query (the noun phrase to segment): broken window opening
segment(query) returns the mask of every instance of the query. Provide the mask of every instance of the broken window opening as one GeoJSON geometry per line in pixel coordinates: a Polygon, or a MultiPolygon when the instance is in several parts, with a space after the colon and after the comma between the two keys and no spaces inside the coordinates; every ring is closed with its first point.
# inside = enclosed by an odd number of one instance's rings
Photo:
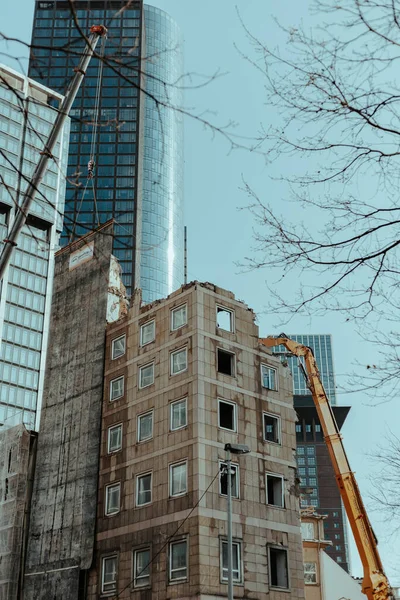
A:
{"type": "Polygon", "coordinates": [[[264,420],[264,440],[270,442],[280,444],[281,442],[281,436],[280,417],[276,416],[266,413],[265,412],[263,416],[264,420]]]}
{"type": "Polygon", "coordinates": [[[218,403],[218,415],[219,427],[225,429],[232,431],[236,431],[236,405],[230,402],[219,400],[218,403]]]}
{"type": "Polygon", "coordinates": [[[222,350],[223,349],[217,349],[217,369],[219,373],[225,374],[230,376],[234,376],[234,362],[235,356],[233,353],[222,350]]]}
{"type": "Polygon", "coordinates": [[[234,312],[228,309],[223,307],[217,306],[217,327],[225,331],[232,332],[234,331],[234,312]]]}
{"type": "Polygon", "coordinates": [[[283,477],[279,475],[266,474],[266,490],[267,504],[283,508],[284,507],[283,484],[283,477]]]}
{"type": "Polygon", "coordinates": [[[277,587],[286,589],[289,587],[288,574],[288,563],[287,550],[285,549],[274,548],[270,547],[269,550],[270,582],[271,587],[277,587]]]}

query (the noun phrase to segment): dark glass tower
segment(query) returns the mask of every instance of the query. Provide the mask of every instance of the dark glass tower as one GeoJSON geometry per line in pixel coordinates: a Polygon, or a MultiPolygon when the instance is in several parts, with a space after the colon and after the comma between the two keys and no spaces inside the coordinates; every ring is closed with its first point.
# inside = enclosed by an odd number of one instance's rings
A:
{"type": "MultiPolygon", "coordinates": [[[[122,266],[124,282],[130,292],[136,287],[142,287],[144,302],[167,296],[183,282],[183,125],[178,108],[182,105],[181,90],[176,83],[182,75],[182,41],[179,28],[165,12],[136,0],[129,2],[118,0],[75,0],[75,16],[68,2],[36,0],[29,76],[63,93],[84,46],[82,33],[87,34],[92,24],[106,24],[109,33],[105,45],[100,92],[96,93],[99,80],[100,60],[93,58],[71,113],[72,118],[63,238],[63,245],[113,217],[115,222],[113,251],[122,266]],[[89,181],[87,166],[92,157],[95,163],[95,177],[89,181]],[[96,122],[96,97],[99,98],[97,127],[96,122]]],[[[96,52],[103,52],[100,41],[96,52]]]]}
{"type": "MultiPolygon", "coordinates": [[[[296,449],[297,469],[301,489],[308,491],[301,496],[300,503],[303,508],[311,505],[318,513],[328,515],[324,523],[325,537],[333,542],[324,550],[347,571],[349,571],[349,554],[347,538],[347,526],[345,513],[328,450],[323,435],[319,417],[302,371],[299,367],[297,358],[287,354],[287,350],[281,346],[274,349],[274,354],[280,354],[283,360],[287,361],[293,377],[294,406],[297,414],[296,433],[296,449]]],[[[342,427],[350,408],[337,405],[332,343],[332,336],[319,334],[294,334],[287,337],[313,349],[325,390],[331,403],[338,426],[342,427]]]]}

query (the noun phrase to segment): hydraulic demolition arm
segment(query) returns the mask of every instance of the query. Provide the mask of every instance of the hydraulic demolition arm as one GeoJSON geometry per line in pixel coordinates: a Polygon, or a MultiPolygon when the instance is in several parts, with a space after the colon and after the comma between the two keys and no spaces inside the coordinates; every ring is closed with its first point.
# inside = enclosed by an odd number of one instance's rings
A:
{"type": "Polygon", "coordinates": [[[351,470],[345,451],[339,429],[323,385],[312,349],[294,341],[281,334],[281,337],[270,337],[259,340],[261,344],[269,348],[282,345],[292,354],[304,360],[304,366],[308,383],[318,414],[335,473],[340,492],[351,527],[362,563],[364,572],[362,590],[369,600],[388,600],[393,598],[391,588],[383,569],[377,546],[377,541],[373,532],[354,474],[351,470]]]}

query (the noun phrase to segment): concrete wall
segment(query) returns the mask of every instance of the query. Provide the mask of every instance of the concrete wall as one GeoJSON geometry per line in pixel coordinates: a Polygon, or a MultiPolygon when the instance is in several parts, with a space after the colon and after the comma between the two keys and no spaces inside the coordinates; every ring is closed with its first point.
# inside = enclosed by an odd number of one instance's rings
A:
{"type": "Polygon", "coordinates": [[[17,600],[19,596],[20,572],[21,559],[23,554],[24,540],[25,510],[27,506],[29,485],[28,484],[31,463],[30,458],[31,436],[23,424],[9,428],[5,428],[0,431],[0,596],[1,600],[17,600]]]}
{"type": "Polygon", "coordinates": [[[112,242],[112,227],[106,226],[63,249],[56,255],[55,274],[50,331],[50,340],[44,387],[44,397],[38,447],[24,585],[24,600],[72,600],[78,597],[80,571],[88,569],[92,563],[96,514],[99,440],[103,386],[104,347],[112,242]]]}
{"type": "Polygon", "coordinates": [[[303,567],[297,491],[295,483],[295,413],[293,408],[291,375],[278,359],[258,344],[258,329],[254,322],[254,313],[230,293],[210,284],[193,283],[182,288],[164,300],[143,307],[137,295],[126,319],[108,327],[104,389],[97,534],[95,564],[90,573],[88,599],[93,600],[101,596],[101,564],[104,557],[114,555],[118,557],[117,590],[119,600],[135,597],[150,598],[222,597],[227,595],[227,586],[220,578],[220,543],[226,536],[226,497],[219,495],[218,463],[225,458],[224,444],[228,442],[249,444],[251,454],[236,459],[240,464],[240,498],[233,500],[233,536],[242,542],[244,575],[241,583],[234,588],[235,597],[276,600],[289,597],[296,600],[304,598],[303,567]],[[189,545],[189,574],[187,580],[177,583],[168,582],[168,541],[188,535],[189,545]],[[290,590],[280,591],[270,586],[267,553],[268,544],[288,549],[290,590]],[[132,580],[132,550],[149,544],[153,558],[150,587],[134,591],[132,580]],[[170,497],[168,482],[169,464],[183,459],[188,463],[188,488],[186,494],[175,498],[170,497]],[[266,504],[265,471],[283,475],[285,508],[276,508],[266,504]],[[218,397],[236,403],[238,428],[235,433],[218,428],[218,397]],[[273,413],[282,419],[282,444],[267,444],[263,439],[262,411],[273,413]],[[135,476],[148,471],[153,473],[152,503],[142,507],[135,506],[135,476]],[[170,402],[187,397],[188,409],[188,425],[177,431],[170,431],[169,420],[170,402]],[[105,487],[114,481],[121,484],[120,510],[112,516],[105,516],[105,487]],[[137,417],[148,410],[154,410],[153,438],[144,443],[137,440],[137,417]],[[216,366],[217,347],[235,353],[236,371],[233,377],[218,373],[216,366]],[[216,305],[221,305],[235,312],[235,332],[224,331],[216,326],[216,305]],[[267,363],[278,370],[278,390],[272,392],[261,386],[260,362],[267,363]],[[170,374],[171,352],[184,347],[188,350],[188,369],[177,375],[170,374]],[[122,450],[107,454],[107,429],[119,423],[123,425],[122,450]],[[171,332],[171,309],[187,303],[188,323],[180,329],[171,332]],[[137,385],[140,366],[155,361],[155,381],[143,390],[137,385]],[[140,326],[153,319],[157,325],[155,341],[140,347],[140,326]],[[111,403],[109,395],[110,381],[122,375],[125,379],[124,395],[111,403]],[[112,340],[126,334],[126,354],[112,361],[111,352],[112,340]]]}

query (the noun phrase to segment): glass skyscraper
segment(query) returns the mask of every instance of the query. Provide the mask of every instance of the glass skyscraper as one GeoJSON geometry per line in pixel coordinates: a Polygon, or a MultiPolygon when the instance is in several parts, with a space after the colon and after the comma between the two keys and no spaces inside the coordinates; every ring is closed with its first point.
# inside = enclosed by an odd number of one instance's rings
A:
{"type": "Polygon", "coordinates": [[[176,24],[165,12],[136,0],[129,2],[117,0],[78,0],[74,1],[75,15],[71,15],[71,6],[67,1],[36,0],[29,76],[63,93],[84,46],[83,32],[86,36],[92,24],[105,24],[109,31],[103,51],[100,41],[96,51],[104,54],[103,67],[97,58],[93,58],[71,113],[71,129],[63,243],[83,234],[111,218],[115,219],[113,251],[123,268],[123,279],[129,293],[136,287],[141,287],[145,303],[166,296],[183,283],[183,122],[179,110],[182,106],[182,37],[176,24]],[[92,157],[95,163],[94,178],[87,180],[87,166],[92,157]],[[96,128],[96,96],[99,100],[98,110],[99,118],[96,128]],[[98,97],[99,68],[103,72],[98,97]]]}
{"type": "MultiPolygon", "coordinates": [[[[53,257],[61,233],[65,191],[65,179],[69,134],[69,119],[67,119],[53,153],[55,159],[49,161],[49,166],[30,211],[29,217],[20,235],[1,284],[0,301],[0,427],[6,423],[11,425],[23,421],[29,429],[37,428],[40,409],[46,355],[53,275],[53,257]]],[[[21,202],[22,194],[27,185],[26,180],[32,174],[56,116],[56,108],[62,100],[61,96],[5,66],[0,67],[0,249],[15,216],[15,205],[21,202]]]]}

